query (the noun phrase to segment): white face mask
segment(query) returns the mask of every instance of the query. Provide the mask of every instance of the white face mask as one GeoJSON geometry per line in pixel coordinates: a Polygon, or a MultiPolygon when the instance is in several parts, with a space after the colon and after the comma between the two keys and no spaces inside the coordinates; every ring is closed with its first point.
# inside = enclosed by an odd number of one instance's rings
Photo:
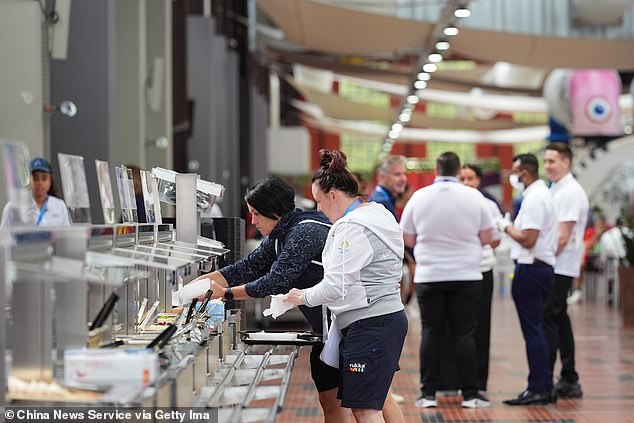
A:
{"type": "Polygon", "coordinates": [[[512,187],[520,192],[522,192],[525,188],[524,183],[519,180],[519,176],[516,174],[512,174],[510,175],[509,176],[509,182],[512,187]]]}

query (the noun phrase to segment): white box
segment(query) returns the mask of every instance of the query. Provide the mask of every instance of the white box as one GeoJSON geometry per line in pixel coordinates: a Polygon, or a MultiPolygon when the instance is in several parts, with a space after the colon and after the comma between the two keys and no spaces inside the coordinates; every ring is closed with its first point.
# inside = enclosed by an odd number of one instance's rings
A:
{"type": "Polygon", "coordinates": [[[159,374],[159,364],[157,354],[149,350],[141,349],[120,350],[106,349],[101,350],[95,349],[75,349],[66,351],[64,355],[64,381],[67,386],[81,387],[83,385],[95,385],[106,386],[122,384],[134,384],[140,386],[146,386],[152,384],[157,378],[159,374]]]}

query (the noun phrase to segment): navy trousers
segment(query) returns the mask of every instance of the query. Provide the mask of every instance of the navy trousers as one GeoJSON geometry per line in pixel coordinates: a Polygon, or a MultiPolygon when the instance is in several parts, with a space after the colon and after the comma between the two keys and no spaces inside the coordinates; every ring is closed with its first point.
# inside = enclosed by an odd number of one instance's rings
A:
{"type": "Polygon", "coordinates": [[[544,305],[553,288],[554,280],[554,269],[550,266],[539,264],[516,264],[512,287],[512,296],[515,303],[522,331],[525,341],[529,371],[528,382],[528,390],[535,393],[544,393],[549,392],[553,389],[552,370],[550,363],[549,344],[545,335],[544,322],[544,305]]]}

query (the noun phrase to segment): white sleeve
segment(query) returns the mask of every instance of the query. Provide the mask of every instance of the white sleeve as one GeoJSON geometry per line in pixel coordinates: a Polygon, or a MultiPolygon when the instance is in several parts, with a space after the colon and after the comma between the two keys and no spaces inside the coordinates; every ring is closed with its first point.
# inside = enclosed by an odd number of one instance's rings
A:
{"type": "Polygon", "coordinates": [[[482,196],[482,199],[480,209],[480,213],[481,217],[480,222],[480,231],[488,229],[493,227],[494,223],[489,204],[491,201],[482,196]]]}
{"type": "MultiPolygon", "coordinates": [[[[493,222],[496,222],[499,218],[503,218],[503,217],[496,203],[492,201],[487,199],[488,208],[493,222]]],[[[501,240],[501,232],[497,228],[495,224],[493,225],[494,229],[493,240],[501,240]]]]}
{"type": "Polygon", "coordinates": [[[357,224],[345,222],[336,228],[330,250],[326,252],[323,262],[324,266],[324,278],[321,282],[305,291],[303,295],[304,303],[310,307],[344,301],[350,286],[361,284],[360,271],[371,262],[373,255],[373,250],[369,241],[363,231],[363,227],[357,224]]]}
{"type": "Polygon", "coordinates": [[[538,230],[540,231],[544,229],[545,212],[546,208],[541,201],[533,197],[529,197],[524,199],[521,206],[522,210],[522,221],[519,229],[523,230],[530,229],[538,230]]]}
{"type": "Polygon", "coordinates": [[[416,234],[416,228],[414,222],[414,210],[415,197],[413,196],[406,204],[403,210],[400,222],[400,226],[403,233],[408,234],[416,234]]]}
{"type": "Polygon", "coordinates": [[[580,217],[581,202],[581,198],[577,195],[571,190],[561,192],[561,196],[558,203],[558,207],[557,214],[558,222],[577,222],[580,217]]]}

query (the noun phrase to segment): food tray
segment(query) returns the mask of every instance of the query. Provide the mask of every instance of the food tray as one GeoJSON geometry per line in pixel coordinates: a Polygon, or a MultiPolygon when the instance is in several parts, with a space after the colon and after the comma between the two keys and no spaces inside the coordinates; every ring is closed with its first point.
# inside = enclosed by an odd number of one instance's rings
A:
{"type": "Polygon", "coordinates": [[[322,342],[322,337],[309,332],[270,331],[241,331],[240,333],[242,342],[249,345],[315,345],[322,342]]]}

